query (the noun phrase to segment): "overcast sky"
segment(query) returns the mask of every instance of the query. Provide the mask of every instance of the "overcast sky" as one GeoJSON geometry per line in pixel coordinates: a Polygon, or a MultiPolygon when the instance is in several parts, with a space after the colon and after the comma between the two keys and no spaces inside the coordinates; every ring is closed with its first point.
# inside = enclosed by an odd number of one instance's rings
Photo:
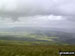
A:
{"type": "Polygon", "coordinates": [[[0,0],[0,28],[7,27],[24,27],[28,26],[31,27],[29,26],[34,27],[47,27],[62,28],[75,28],[75,0],[0,0]]]}

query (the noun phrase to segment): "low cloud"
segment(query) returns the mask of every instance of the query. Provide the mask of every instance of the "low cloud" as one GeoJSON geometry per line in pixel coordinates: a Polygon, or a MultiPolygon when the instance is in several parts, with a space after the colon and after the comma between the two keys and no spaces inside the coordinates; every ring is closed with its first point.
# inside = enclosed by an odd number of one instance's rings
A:
{"type": "Polygon", "coordinates": [[[4,25],[8,25],[6,27],[45,27],[50,28],[50,27],[57,28],[75,28],[74,26],[75,24],[74,22],[67,20],[67,17],[61,16],[50,15],[48,16],[44,16],[38,15],[40,16],[36,16],[30,17],[32,16],[28,17],[22,17],[18,18],[18,21],[14,22],[10,19],[12,18],[6,18],[8,19],[4,18],[6,19],[0,19],[0,24],[3,28],[4,27],[6,26],[4,25]]]}
{"type": "Polygon", "coordinates": [[[62,28],[74,28],[75,22],[74,24],[75,20],[75,5],[74,7],[75,3],[75,0],[0,0],[0,26],[3,27],[15,27],[20,26],[20,27],[24,26],[22,27],[27,26],[29,26],[34,27],[32,26],[37,27],[55,27],[59,28],[57,27],[62,28]]]}

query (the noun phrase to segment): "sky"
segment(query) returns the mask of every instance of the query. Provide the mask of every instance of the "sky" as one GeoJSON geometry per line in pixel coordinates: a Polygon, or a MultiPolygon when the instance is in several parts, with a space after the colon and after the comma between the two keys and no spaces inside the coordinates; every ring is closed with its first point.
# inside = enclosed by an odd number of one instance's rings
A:
{"type": "Polygon", "coordinates": [[[5,28],[20,27],[46,27],[51,28],[49,27],[58,28],[63,28],[70,29],[68,28],[73,29],[75,28],[75,0],[0,0],[0,28],[5,28]]]}

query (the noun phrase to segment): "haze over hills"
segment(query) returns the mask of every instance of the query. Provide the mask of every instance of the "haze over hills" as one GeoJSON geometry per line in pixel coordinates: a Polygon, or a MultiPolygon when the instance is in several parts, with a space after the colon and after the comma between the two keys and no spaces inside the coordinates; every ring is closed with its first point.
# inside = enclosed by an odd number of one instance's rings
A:
{"type": "Polygon", "coordinates": [[[38,41],[53,43],[60,43],[75,44],[75,18],[75,0],[1,0],[0,3],[0,39],[3,40],[3,39],[6,40],[16,40],[29,41],[33,42],[31,41],[36,41],[40,42],[38,41]]]}
{"type": "Polygon", "coordinates": [[[75,40],[74,42],[75,38],[75,33],[73,32],[71,32],[67,30],[65,32],[65,29],[55,28],[43,28],[29,27],[17,27],[13,28],[6,28],[2,30],[0,30],[0,40],[12,40],[23,41],[34,42],[32,41],[37,42],[35,41],[42,42],[48,42],[48,44],[51,43],[49,44],[53,43],[57,43],[57,44],[61,43],[62,45],[62,43],[67,44],[75,44],[75,40]]]}

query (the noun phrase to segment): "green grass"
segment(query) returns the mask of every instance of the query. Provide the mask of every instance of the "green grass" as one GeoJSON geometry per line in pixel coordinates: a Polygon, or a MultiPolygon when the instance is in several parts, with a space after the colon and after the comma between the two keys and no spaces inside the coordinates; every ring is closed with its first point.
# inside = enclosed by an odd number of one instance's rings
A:
{"type": "MultiPolygon", "coordinates": [[[[0,40],[0,56],[60,56],[59,53],[60,49],[62,51],[75,51],[75,45],[69,45],[66,43],[62,43],[58,41],[58,42],[53,41],[53,39],[59,38],[55,36],[56,37],[50,37],[46,35],[43,34],[41,35],[34,34],[28,33],[25,34],[25,33],[18,35],[17,36],[17,32],[15,36],[17,37],[15,38],[30,38],[40,40],[47,40],[45,41],[22,41],[16,40],[18,41],[14,40],[0,40]]],[[[11,36],[12,34],[15,35],[12,33],[7,33],[9,32],[5,33],[6,35],[10,34],[11,36]]],[[[4,32],[3,33],[4,35],[4,32]]]]}
{"type": "Polygon", "coordinates": [[[58,44],[54,42],[50,42],[38,41],[22,41],[10,40],[0,40],[0,44],[10,44],[23,45],[56,45],[58,44]]]}
{"type": "Polygon", "coordinates": [[[59,56],[59,52],[60,50],[63,51],[75,51],[75,46],[73,45],[22,45],[14,44],[10,44],[6,43],[8,44],[4,43],[0,43],[0,56],[59,56]]]}

